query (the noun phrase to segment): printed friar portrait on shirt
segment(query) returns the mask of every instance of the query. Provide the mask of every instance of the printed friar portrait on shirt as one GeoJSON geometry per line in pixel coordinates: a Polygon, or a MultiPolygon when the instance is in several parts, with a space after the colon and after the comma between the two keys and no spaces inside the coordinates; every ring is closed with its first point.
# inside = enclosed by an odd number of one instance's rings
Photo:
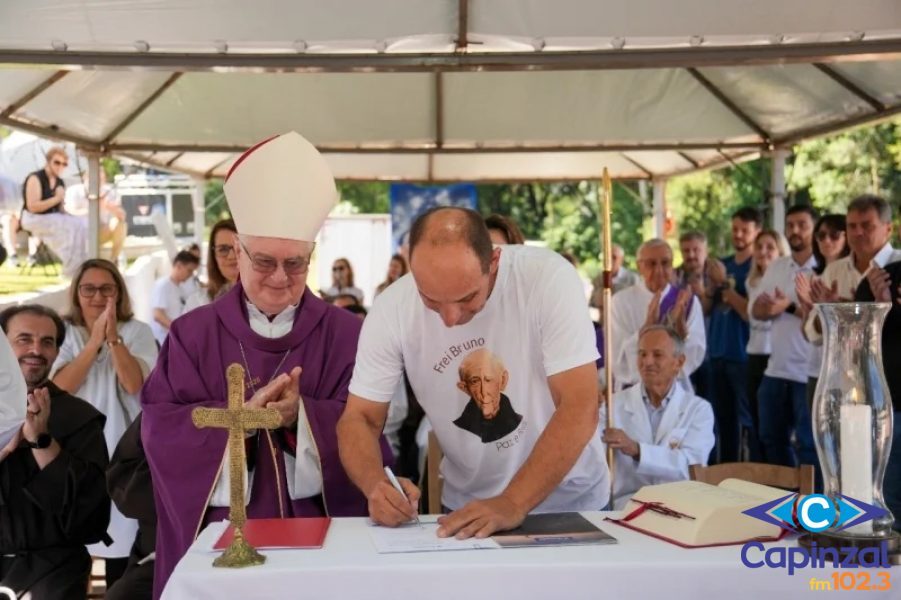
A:
{"type": "Polygon", "coordinates": [[[498,356],[483,348],[470,353],[460,363],[458,389],[469,397],[461,415],[453,423],[458,427],[472,433],[480,438],[483,443],[494,442],[514,432],[522,420],[523,416],[515,412],[509,398],[504,393],[510,376],[503,362],[498,356]]]}

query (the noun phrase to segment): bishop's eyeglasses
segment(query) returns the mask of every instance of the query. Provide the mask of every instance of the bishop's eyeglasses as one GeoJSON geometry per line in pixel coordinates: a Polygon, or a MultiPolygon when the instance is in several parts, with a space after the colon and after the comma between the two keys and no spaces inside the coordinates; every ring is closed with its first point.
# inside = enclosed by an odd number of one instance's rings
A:
{"type": "MultiPolygon", "coordinates": [[[[252,254],[246,247],[243,242],[239,241],[241,247],[248,257],[254,270],[262,274],[270,275],[276,272],[279,262],[276,258],[263,254],[252,254]]],[[[285,259],[281,263],[282,267],[286,274],[291,276],[302,274],[308,270],[311,258],[302,256],[297,256],[285,259]]]]}

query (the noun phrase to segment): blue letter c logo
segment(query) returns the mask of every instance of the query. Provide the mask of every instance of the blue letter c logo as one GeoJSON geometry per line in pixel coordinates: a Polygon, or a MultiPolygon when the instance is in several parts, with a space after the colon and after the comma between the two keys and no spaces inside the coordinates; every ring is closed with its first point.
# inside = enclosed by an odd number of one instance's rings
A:
{"type": "Polygon", "coordinates": [[[804,497],[798,505],[798,518],[801,526],[805,529],[812,532],[819,532],[827,529],[832,526],[836,519],[837,513],[834,505],[827,496],[816,494],[804,497]]]}

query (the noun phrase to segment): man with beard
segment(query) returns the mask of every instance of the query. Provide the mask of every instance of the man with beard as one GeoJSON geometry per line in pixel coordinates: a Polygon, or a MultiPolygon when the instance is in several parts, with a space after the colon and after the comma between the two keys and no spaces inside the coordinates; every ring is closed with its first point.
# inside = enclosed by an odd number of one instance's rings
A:
{"type": "Polygon", "coordinates": [[[48,380],[48,374],[63,341],[65,328],[59,316],[50,309],[37,305],[21,305],[0,312],[0,326],[6,334],[25,380],[28,396],[24,423],[8,444],[0,450],[0,587],[10,588],[19,596],[27,593],[35,600],[85,598],[91,562],[85,545],[104,539],[109,518],[110,503],[105,490],[104,473],[107,463],[107,454],[103,431],[104,417],[91,405],[61,390],[48,380]]]}
{"type": "Polygon", "coordinates": [[[486,349],[479,349],[468,355],[461,363],[459,369],[460,380],[457,385],[460,390],[469,396],[470,400],[466,405],[462,414],[453,423],[457,426],[478,436],[483,443],[493,442],[502,438],[513,432],[522,420],[522,416],[514,410],[509,398],[503,394],[510,375],[499,358],[486,349]]]}
{"type": "Polygon", "coordinates": [[[719,462],[732,462],[740,459],[740,431],[743,426],[748,433],[748,444],[751,460],[759,460],[759,446],[747,394],[747,345],[750,335],[748,319],[748,295],[745,285],[752,263],[753,243],[762,226],[762,217],[758,210],[745,206],[734,213],[731,222],[732,242],[735,253],[720,260],[708,261],[707,270],[712,286],[706,290],[711,307],[708,334],[708,355],[710,359],[712,379],[711,392],[708,398],[713,404],[719,436],[719,462]]]}
{"type": "Polygon", "coordinates": [[[818,465],[813,438],[810,414],[806,401],[807,366],[811,349],[801,330],[800,310],[795,289],[795,280],[798,274],[810,275],[816,263],[812,248],[814,224],[817,218],[816,210],[806,205],[795,205],[786,212],[785,228],[792,255],[780,258],[770,265],[759,285],[761,293],[754,302],[751,311],[754,319],[774,321],[771,332],[772,352],[758,392],[760,437],[764,459],[767,463],[784,465],[807,464],[818,465]],[[798,446],[796,456],[791,453],[790,434],[793,429],[796,436],[798,446]]]}
{"type": "Polygon", "coordinates": [[[666,324],[672,327],[685,342],[685,361],[680,378],[681,384],[691,390],[691,385],[688,378],[703,361],[706,349],[706,337],[702,307],[690,290],[678,288],[671,283],[674,279],[672,250],[663,239],[653,239],[643,243],[638,251],[638,266],[641,279],[637,284],[613,296],[611,310],[611,334],[616,343],[609,364],[614,372],[615,391],[625,389],[640,382],[637,362],[639,333],[644,327],[659,324],[666,324]]]}

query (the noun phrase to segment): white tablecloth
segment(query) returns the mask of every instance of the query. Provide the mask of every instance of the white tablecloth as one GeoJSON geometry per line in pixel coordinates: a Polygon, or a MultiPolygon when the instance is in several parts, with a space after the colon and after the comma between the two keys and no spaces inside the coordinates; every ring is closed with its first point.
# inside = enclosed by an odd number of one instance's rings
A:
{"type": "MultiPolygon", "coordinates": [[[[224,529],[225,522],[212,524],[203,532],[175,570],[163,594],[163,600],[189,600],[233,598],[342,600],[369,599],[525,600],[541,598],[602,599],[658,598],[662,600],[698,599],[749,600],[788,600],[821,595],[810,591],[811,577],[832,582],[833,568],[803,569],[790,576],[785,569],[747,568],[740,559],[741,546],[686,550],[602,520],[606,513],[583,513],[587,518],[618,539],[619,544],[602,546],[477,550],[407,554],[376,554],[367,527],[367,519],[333,519],[323,549],[266,551],[266,564],[242,569],[223,569],[211,567],[216,555],[208,550],[224,529]]],[[[839,591],[837,598],[901,599],[901,568],[891,568],[891,591],[839,591]]],[[[768,546],[796,546],[791,539],[768,546]]],[[[879,582],[873,570],[872,584],[879,582]]],[[[751,559],[763,559],[758,552],[751,559]]]]}

